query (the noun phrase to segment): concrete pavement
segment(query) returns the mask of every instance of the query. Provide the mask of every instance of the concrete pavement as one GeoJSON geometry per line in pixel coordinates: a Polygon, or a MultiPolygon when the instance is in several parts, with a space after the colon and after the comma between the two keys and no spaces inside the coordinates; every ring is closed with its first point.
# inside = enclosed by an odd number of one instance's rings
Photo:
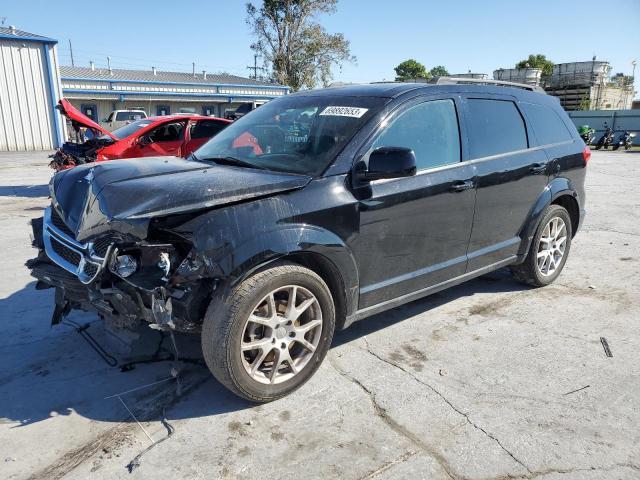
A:
{"type": "MultiPolygon", "coordinates": [[[[178,398],[168,363],[140,365],[126,374],[106,365],[70,326],[49,327],[53,292],[36,290],[23,262],[35,254],[29,244],[28,219],[39,215],[47,202],[47,154],[0,154],[0,234],[4,256],[0,279],[0,477],[12,479],[157,478],[201,478],[488,479],[511,478],[568,479],[640,479],[640,152],[594,152],[587,174],[588,216],[574,243],[565,269],[555,285],[531,290],[511,280],[507,272],[500,271],[364,321],[338,334],[323,366],[305,386],[287,398],[262,406],[251,405],[226,392],[203,367],[189,365],[180,377],[183,395],[178,398]],[[606,337],[614,357],[606,357],[599,337],[606,337]],[[134,458],[156,441],[164,439],[133,462],[134,458]],[[115,397],[111,396],[149,384],[154,385],[115,397]]],[[[95,315],[72,313],[75,322],[90,322],[89,331],[102,340],[101,326],[95,315]]],[[[149,331],[150,341],[156,341],[157,333],[149,331]]]]}

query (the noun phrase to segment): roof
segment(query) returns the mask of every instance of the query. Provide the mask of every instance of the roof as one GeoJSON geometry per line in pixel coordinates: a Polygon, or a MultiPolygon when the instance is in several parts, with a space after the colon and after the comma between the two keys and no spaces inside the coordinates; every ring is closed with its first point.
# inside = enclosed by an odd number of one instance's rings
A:
{"type": "Polygon", "coordinates": [[[0,39],[11,39],[31,41],[40,41],[44,43],[57,43],[57,41],[51,38],[17,29],[15,28],[0,26],[0,39]]]}
{"type": "Polygon", "coordinates": [[[97,68],[94,70],[88,67],[60,66],[60,75],[62,79],[68,78],[90,80],[109,80],[132,81],[156,83],[171,83],[194,84],[208,85],[215,84],[230,84],[248,86],[260,86],[286,88],[280,85],[254,79],[223,73],[213,74],[208,72],[205,79],[202,73],[193,74],[185,72],[173,72],[156,70],[156,74],[151,70],[136,70],[114,69],[110,70],[97,68]]]}
{"type": "Polygon", "coordinates": [[[301,91],[294,93],[295,96],[360,96],[383,97],[392,98],[401,94],[407,91],[426,86],[424,83],[419,84],[392,82],[379,82],[381,83],[361,84],[357,84],[331,87],[327,88],[301,91]]]}
{"type": "Polygon", "coordinates": [[[508,84],[500,85],[492,84],[490,80],[473,82],[469,78],[469,83],[454,84],[404,83],[379,83],[343,86],[312,90],[298,91],[288,97],[305,96],[313,96],[320,97],[324,96],[335,97],[349,96],[354,97],[373,97],[396,98],[409,92],[420,92],[424,94],[447,94],[470,93],[483,93],[501,95],[510,95],[522,99],[534,99],[538,102],[547,103],[557,101],[556,97],[549,96],[544,93],[534,92],[508,84]]]}

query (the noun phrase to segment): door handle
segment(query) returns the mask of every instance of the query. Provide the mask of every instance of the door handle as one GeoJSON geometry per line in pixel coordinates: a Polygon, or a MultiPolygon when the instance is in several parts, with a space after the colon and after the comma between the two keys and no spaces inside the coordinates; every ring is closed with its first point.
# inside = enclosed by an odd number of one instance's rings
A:
{"type": "Polygon", "coordinates": [[[466,181],[460,181],[455,183],[450,187],[450,191],[455,192],[460,192],[474,188],[474,183],[471,179],[466,181]]]}
{"type": "Polygon", "coordinates": [[[547,166],[546,162],[545,164],[536,163],[531,165],[529,171],[533,174],[538,174],[545,173],[547,170],[547,166]]]}

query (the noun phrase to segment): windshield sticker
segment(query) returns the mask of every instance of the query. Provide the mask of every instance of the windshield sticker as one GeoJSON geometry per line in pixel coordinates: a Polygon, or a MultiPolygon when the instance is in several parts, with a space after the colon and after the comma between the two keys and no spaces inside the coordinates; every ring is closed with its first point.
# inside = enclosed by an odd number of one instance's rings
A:
{"type": "Polygon", "coordinates": [[[325,116],[343,116],[348,117],[359,118],[363,116],[368,110],[367,108],[354,107],[338,106],[328,106],[318,115],[325,116]]]}

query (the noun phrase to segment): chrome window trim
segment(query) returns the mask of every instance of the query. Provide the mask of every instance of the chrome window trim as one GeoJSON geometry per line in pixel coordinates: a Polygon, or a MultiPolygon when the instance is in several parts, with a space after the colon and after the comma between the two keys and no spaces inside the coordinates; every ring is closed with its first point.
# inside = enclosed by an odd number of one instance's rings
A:
{"type": "Polygon", "coordinates": [[[536,151],[559,146],[576,143],[573,139],[551,144],[547,144],[498,154],[447,164],[418,170],[414,176],[389,179],[381,179],[372,181],[371,184],[374,185],[397,181],[406,180],[421,175],[429,173],[433,173],[457,167],[477,164],[509,156],[517,155],[529,152],[536,151]]]}

